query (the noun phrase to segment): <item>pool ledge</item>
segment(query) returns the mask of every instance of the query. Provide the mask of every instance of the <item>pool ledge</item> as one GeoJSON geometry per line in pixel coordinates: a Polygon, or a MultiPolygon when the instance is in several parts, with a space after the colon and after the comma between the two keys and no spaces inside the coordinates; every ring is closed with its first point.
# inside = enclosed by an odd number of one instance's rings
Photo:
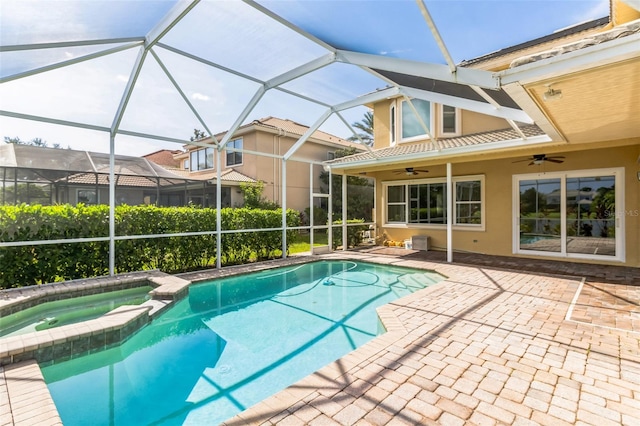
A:
{"type": "Polygon", "coordinates": [[[54,359],[63,360],[89,353],[96,352],[118,344],[129,338],[132,334],[166,309],[175,301],[182,299],[188,294],[189,281],[156,271],[148,273],[129,274],[125,277],[100,278],[84,280],[80,283],[68,283],[50,284],[35,288],[15,289],[19,291],[3,293],[4,306],[10,306],[14,310],[16,303],[32,307],[31,297],[41,301],[49,295],[64,291],[66,295],[73,294],[73,288],[79,294],[86,294],[87,289],[92,292],[96,287],[101,288],[103,292],[120,288],[123,282],[150,284],[155,287],[150,293],[152,298],[139,305],[123,305],[98,318],[70,325],[8,337],[0,338],[0,365],[7,365],[33,359],[46,363],[54,359]]]}

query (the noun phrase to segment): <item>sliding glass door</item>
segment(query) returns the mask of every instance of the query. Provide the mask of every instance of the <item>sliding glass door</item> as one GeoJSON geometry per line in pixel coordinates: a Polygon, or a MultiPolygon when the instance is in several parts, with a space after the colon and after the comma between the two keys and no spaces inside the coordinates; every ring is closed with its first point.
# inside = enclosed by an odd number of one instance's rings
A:
{"type": "Polygon", "coordinates": [[[596,170],[514,176],[515,217],[514,228],[514,252],[558,256],[588,258],[605,258],[613,260],[623,260],[624,217],[615,213],[624,210],[622,203],[623,169],[596,170]]]}
{"type": "Polygon", "coordinates": [[[530,250],[560,253],[562,248],[561,192],[561,179],[556,178],[552,179],[528,179],[519,181],[519,203],[520,207],[519,216],[520,225],[519,230],[520,235],[518,244],[520,250],[530,250]]]}

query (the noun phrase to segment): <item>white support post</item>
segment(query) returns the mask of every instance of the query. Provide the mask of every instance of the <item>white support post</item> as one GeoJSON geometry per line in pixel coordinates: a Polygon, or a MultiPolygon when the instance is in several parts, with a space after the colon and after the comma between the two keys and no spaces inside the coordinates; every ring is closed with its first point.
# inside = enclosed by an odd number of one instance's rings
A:
{"type": "Polygon", "coordinates": [[[221,270],[221,253],[222,249],[221,240],[221,229],[222,225],[221,216],[221,188],[222,190],[221,181],[221,153],[219,150],[215,150],[216,154],[216,268],[221,270]]]}
{"type": "Polygon", "coordinates": [[[309,228],[310,234],[310,250],[313,255],[314,239],[314,228],[315,224],[314,219],[315,221],[314,214],[314,199],[313,176],[313,164],[310,163],[309,166],[310,170],[309,175],[309,197],[310,204],[309,202],[310,207],[309,224],[310,230],[309,228]]]}
{"type": "Polygon", "coordinates": [[[115,276],[115,186],[116,182],[115,175],[115,134],[110,134],[109,171],[109,276],[115,276]]]}
{"type": "Polygon", "coordinates": [[[447,204],[447,262],[450,263],[453,261],[452,236],[452,232],[453,208],[453,199],[452,176],[452,164],[448,161],[446,168],[446,184],[447,198],[446,196],[447,204]]]}
{"type": "MultiPolygon", "coordinates": [[[[328,174],[329,174],[328,179],[329,192],[328,203],[328,243],[328,247],[329,251],[333,251],[332,246],[333,248],[332,240],[333,242],[333,221],[334,223],[333,217],[332,194],[332,185],[333,177],[331,172],[329,169],[328,174]]],[[[313,170],[313,165],[311,165],[311,169],[313,170]]],[[[311,176],[313,177],[313,172],[311,176]]]]}
{"type": "MultiPolygon", "coordinates": [[[[348,201],[347,192],[347,175],[343,173],[342,176],[342,227],[343,239],[342,237],[343,251],[346,251],[348,248],[348,237],[347,230],[348,232],[347,221],[347,199],[348,201]]],[[[333,197],[330,195],[330,199],[333,197]]],[[[331,194],[331,187],[330,192],[331,194]]]]}
{"type": "Polygon", "coordinates": [[[286,160],[282,158],[282,165],[281,169],[282,171],[281,175],[282,207],[282,224],[283,228],[282,235],[282,259],[287,257],[286,251],[287,243],[287,215],[286,211],[287,207],[286,202],[287,198],[287,194],[286,187],[287,187],[286,180],[286,160]]]}

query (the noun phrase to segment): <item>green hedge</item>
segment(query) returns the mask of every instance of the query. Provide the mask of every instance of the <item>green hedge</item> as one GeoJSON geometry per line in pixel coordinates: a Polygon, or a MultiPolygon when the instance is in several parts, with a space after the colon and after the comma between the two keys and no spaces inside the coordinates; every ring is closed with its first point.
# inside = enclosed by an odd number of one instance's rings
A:
{"type": "MultiPolygon", "coordinates": [[[[109,274],[109,242],[95,242],[9,247],[0,248],[0,289],[109,274]]],[[[101,237],[109,236],[109,210],[107,205],[87,206],[81,204],[76,206],[66,205],[47,206],[35,205],[0,206],[0,242],[8,242],[101,237]]],[[[216,235],[198,236],[149,238],[116,241],[115,264],[117,273],[151,269],[158,269],[171,273],[200,269],[216,265],[216,235]]],[[[216,230],[216,209],[185,207],[129,206],[122,204],[115,209],[116,236],[165,234],[216,230]]],[[[266,231],[254,233],[222,234],[222,265],[237,264],[281,256],[282,236],[281,231],[266,231]]],[[[237,230],[281,227],[282,210],[237,209],[226,208],[221,210],[222,230],[237,230]]],[[[299,226],[299,212],[287,210],[287,227],[299,226]]],[[[287,240],[292,241],[297,231],[288,231],[287,240]]]]}
{"type": "MultiPolygon", "coordinates": [[[[352,225],[347,227],[347,243],[348,247],[355,247],[363,241],[363,232],[369,229],[368,225],[352,225]]],[[[337,220],[333,222],[333,232],[332,247],[334,250],[343,243],[342,238],[342,220],[337,220]]],[[[361,219],[348,219],[346,224],[355,224],[365,222],[361,219]]]]}

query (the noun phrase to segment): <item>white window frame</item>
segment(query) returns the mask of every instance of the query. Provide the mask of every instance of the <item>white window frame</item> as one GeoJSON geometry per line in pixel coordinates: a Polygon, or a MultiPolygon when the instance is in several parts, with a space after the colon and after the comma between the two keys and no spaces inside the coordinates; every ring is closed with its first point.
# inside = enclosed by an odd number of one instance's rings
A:
{"type": "Polygon", "coordinates": [[[547,257],[558,257],[568,259],[573,258],[580,259],[603,260],[624,262],[626,257],[625,248],[625,219],[626,213],[624,201],[625,197],[625,185],[624,168],[605,168],[599,169],[575,170],[571,171],[538,173],[513,175],[512,186],[513,213],[512,234],[512,253],[517,254],[537,255],[547,257]],[[615,202],[616,218],[615,222],[616,234],[616,256],[586,254],[582,253],[567,253],[566,248],[567,233],[566,228],[566,182],[567,178],[607,176],[615,176],[615,202]],[[560,179],[561,227],[561,252],[554,252],[520,249],[520,181],[536,179],[560,179]]]}
{"type": "MultiPolygon", "coordinates": [[[[452,229],[456,230],[479,231],[485,231],[486,221],[486,216],[485,175],[466,175],[464,176],[457,176],[452,178],[453,213],[452,214],[453,220],[452,229]],[[461,224],[457,223],[456,210],[457,201],[456,200],[456,182],[480,181],[481,187],[481,220],[479,224],[461,224]]],[[[447,226],[446,221],[442,224],[429,224],[413,223],[409,222],[410,208],[409,185],[446,183],[446,177],[440,178],[431,178],[385,181],[382,182],[382,203],[383,209],[382,213],[384,226],[390,228],[425,229],[434,229],[445,230],[447,226]],[[387,216],[388,212],[387,208],[389,204],[387,201],[388,186],[401,186],[403,184],[405,188],[405,222],[389,222],[387,216]]],[[[397,205],[401,203],[396,202],[391,204],[397,205]]]]}
{"type": "MultiPolygon", "coordinates": [[[[242,151],[226,151],[225,154],[225,164],[227,168],[240,166],[243,165],[244,159],[244,154],[242,151]],[[238,163],[230,164],[232,165],[228,164],[228,153],[233,152],[234,156],[239,153],[241,157],[241,161],[238,163]]],[[[242,150],[244,147],[243,139],[244,138],[240,137],[228,141],[226,146],[233,146],[235,149],[235,143],[239,141],[242,142],[242,150]]]]}
{"type": "MultiPolygon", "coordinates": [[[[400,143],[404,143],[427,140],[430,136],[426,133],[422,133],[422,134],[406,138],[402,138],[403,132],[403,109],[406,102],[409,102],[406,100],[402,100],[398,103],[401,105],[397,109],[397,120],[396,120],[397,141],[400,143]]],[[[424,123],[428,128],[433,135],[434,123],[435,120],[434,115],[434,108],[435,104],[432,102],[420,99],[418,100],[430,103],[430,116],[428,122],[424,123]]],[[[413,109],[408,105],[411,114],[414,114],[413,109]]],[[[415,99],[411,99],[412,102],[415,99]]]]}
{"type": "Polygon", "coordinates": [[[398,120],[397,111],[397,106],[396,101],[391,102],[390,111],[390,146],[395,146],[397,141],[397,124],[398,120]]]}
{"type": "Polygon", "coordinates": [[[444,127],[444,109],[446,105],[442,104],[438,104],[438,111],[439,115],[438,124],[438,131],[440,136],[448,137],[461,136],[461,111],[458,107],[453,107],[455,112],[455,132],[445,132],[444,127]]]}

